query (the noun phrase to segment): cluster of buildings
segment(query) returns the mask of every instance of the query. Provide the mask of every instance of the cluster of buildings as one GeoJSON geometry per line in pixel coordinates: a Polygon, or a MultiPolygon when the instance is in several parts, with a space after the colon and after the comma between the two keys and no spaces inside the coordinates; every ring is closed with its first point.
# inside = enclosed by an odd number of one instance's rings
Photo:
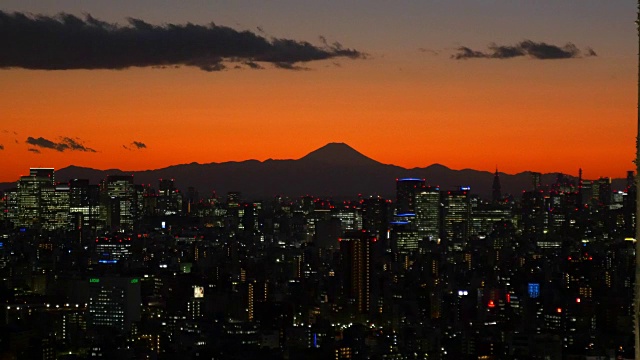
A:
{"type": "Polygon", "coordinates": [[[186,358],[345,359],[569,359],[633,358],[632,309],[635,263],[635,187],[631,172],[627,188],[613,190],[609,178],[590,181],[558,175],[554,184],[541,184],[539,174],[533,174],[531,188],[519,194],[502,194],[498,171],[493,178],[492,199],[481,199],[466,186],[446,190],[418,178],[397,178],[395,199],[359,195],[344,201],[309,196],[248,201],[237,192],[200,198],[196,189],[178,192],[172,180],[159,180],[157,187],[135,184],[132,176],[109,176],[97,185],[78,179],[57,183],[53,169],[35,168],[2,196],[0,239],[0,299],[3,315],[0,355],[16,358],[111,358],[182,359],[186,358]]]}

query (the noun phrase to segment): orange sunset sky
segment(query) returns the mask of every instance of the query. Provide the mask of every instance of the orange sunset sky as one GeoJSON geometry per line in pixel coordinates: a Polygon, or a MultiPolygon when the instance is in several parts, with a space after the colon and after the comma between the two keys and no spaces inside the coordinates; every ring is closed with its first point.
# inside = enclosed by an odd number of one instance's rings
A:
{"type": "MultiPolygon", "coordinates": [[[[31,167],[87,166],[100,169],[145,170],[183,163],[298,158],[329,142],[344,142],[377,161],[412,168],[439,163],[455,169],[470,168],[515,173],[527,170],[576,174],[581,167],[586,178],[625,177],[625,171],[633,169],[637,115],[637,41],[635,1],[530,1],[371,2],[347,5],[331,0],[320,6],[313,2],[219,2],[193,1],[184,6],[179,2],[122,1],[93,3],[72,1],[30,2],[9,0],[0,5],[2,12],[50,16],[63,12],[82,17],[87,14],[101,20],[126,26],[128,16],[156,25],[214,22],[240,31],[248,30],[264,38],[284,38],[324,46],[320,36],[366,55],[356,58],[340,56],[297,63],[303,70],[289,70],[262,61],[263,69],[235,68],[231,64],[221,71],[205,71],[195,66],[133,66],[122,69],[26,69],[18,63],[5,64],[0,73],[0,181],[14,181],[31,167]],[[511,46],[525,40],[562,47],[572,42],[580,52],[566,59],[539,59],[533,52],[511,58],[484,57],[455,60],[462,46],[491,55],[491,44],[511,46]],[[61,151],[27,143],[29,137],[60,143],[65,136],[96,152],[67,149],[61,151]],[[146,145],[137,149],[133,141],[146,145]],[[597,56],[587,56],[590,48],[597,56]]],[[[18,47],[19,37],[0,36],[2,48],[18,47]]]]}

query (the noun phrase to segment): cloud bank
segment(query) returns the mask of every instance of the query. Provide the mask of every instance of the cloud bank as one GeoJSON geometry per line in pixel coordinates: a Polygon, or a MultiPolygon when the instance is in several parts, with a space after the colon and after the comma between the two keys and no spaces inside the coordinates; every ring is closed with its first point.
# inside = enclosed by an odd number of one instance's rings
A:
{"type": "Polygon", "coordinates": [[[208,25],[176,24],[152,25],[139,19],[129,18],[126,26],[108,23],[87,15],[83,19],[64,12],[56,16],[34,15],[19,13],[0,12],[0,68],[17,68],[47,70],[88,69],[124,69],[132,67],[153,67],[194,66],[206,71],[217,71],[225,68],[224,62],[247,64],[249,68],[258,68],[256,62],[270,63],[279,68],[298,68],[295,64],[342,57],[359,58],[365,56],[357,50],[344,48],[338,43],[316,46],[304,41],[274,38],[268,39],[249,31],[240,31],[212,23],[208,25]]]}
{"type": "Polygon", "coordinates": [[[584,53],[577,48],[574,44],[568,43],[563,46],[559,46],[540,42],[536,42],[529,40],[525,40],[515,45],[504,45],[490,44],[488,51],[478,51],[465,46],[457,47],[457,53],[451,56],[453,59],[460,60],[477,58],[498,59],[509,59],[518,57],[527,56],[534,59],[543,60],[578,58],[589,56],[597,56],[596,52],[591,48],[587,48],[584,53]]]}
{"type": "MultiPolygon", "coordinates": [[[[32,137],[27,137],[26,143],[35,147],[54,150],[59,152],[63,152],[67,150],[72,151],[91,152],[95,153],[97,150],[84,146],[80,141],[80,139],[75,139],[67,137],[62,137],[60,142],[55,142],[45,138],[41,137],[36,138],[32,137]]],[[[30,148],[29,151],[40,152],[37,148],[30,148]]]]}

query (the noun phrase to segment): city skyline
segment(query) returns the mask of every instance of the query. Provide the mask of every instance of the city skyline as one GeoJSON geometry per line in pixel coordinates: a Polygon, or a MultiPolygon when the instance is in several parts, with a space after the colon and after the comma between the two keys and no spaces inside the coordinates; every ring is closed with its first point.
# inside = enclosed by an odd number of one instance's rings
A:
{"type": "Polygon", "coordinates": [[[403,7],[376,1],[368,6],[287,2],[271,6],[254,2],[219,4],[195,1],[183,6],[171,1],[153,7],[146,1],[100,4],[80,4],[69,1],[57,2],[55,8],[46,3],[7,1],[0,10],[7,14],[18,12],[53,17],[62,12],[86,19],[84,12],[101,21],[127,28],[127,17],[137,18],[155,26],[192,24],[205,26],[210,22],[272,41],[276,38],[310,43],[317,49],[351,49],[362,56],[329,56],[324,60],[287,63],[298,71],[267,61],[258,64],[265,69],[236,69],[229,63],[224,71],[207,71],[183,64],[178,68],[126,67],[122,70],[25,70],[25,66],[4,64],[0,76],[0,105],[4,109],[0,137],[4,169],[0,181],[14,181],[30,166],[62,168],[71,165],[102,169],[117,168],[125,171],[155,169],[177,164],[276,159],[297,159],[329,142],[345,142],[377,161],[412,168],[438,163],[454,169],[469,168],[515,174],[524,171],[576,173],[582,167],[586,178],[610,177],[622,178],[633,165],[635,102],[635,2],[627,1],[606,5],[596,1],[528,4],[524,2],[479,4],[467,1],[427,4],[408,2],[403,7]],[[552,58],[536,52],[543,43],[561,54],[552,58]]]}

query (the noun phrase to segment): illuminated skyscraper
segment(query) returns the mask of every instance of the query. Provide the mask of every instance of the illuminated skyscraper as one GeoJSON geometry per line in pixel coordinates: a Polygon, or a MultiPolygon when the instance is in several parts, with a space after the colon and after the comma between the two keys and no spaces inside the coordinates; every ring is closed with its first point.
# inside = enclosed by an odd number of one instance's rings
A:
{"type": "Polygon", "coordinates": [[[29,176],[22,176],[18,182],[18,214],[15,225],[20,227],[37,228],[41,228],[46,211],[46,199],[51,198],[47,194],[56,191],[53,187],[54,183],[53,169],[47,168],[31,168],[29,176]],[[45,195],[43,198],[43,191],[45,195]]]}
{"type": "Polygon", "coordinates": [[[441,200],[441,196],[439,187],[425,187],[415,194],[415,226],[421,239],[425,239],[429,241],[438,241],[440,237],[441,223],[441,200]]]}
{"type": "Polygon", "coordinates": [[[343,283],[343,294],[355,304],[355,308],[358,313],[368,313],[371,308],[372,258],[373,244],[378,240],[366,231],[347,231],[344,236],[340,239],[340,252],[342,264],[342,269],[341,276],[343,283]]]}
{"type": "Polygon", "coordinates": [[[471,210],[471,206],[469,194],[470,187],[462,187],[458,190],[454,191],[448,191],[443,195],[444,213],[444,235],[447,241],[447,246],[449,249],[462,250],[466,244],[469,236],[471,210]]]}
{"type": "Polygon", "coordinates": [[[135,189],[133,181],[133,175],[109,175],[103,185],[102,189],[107,211],[107,225],[112,228],[124,230],[132,229],[136,218],[137,209],[136,202],[135,189]]]}
{"type": "Polygon", "coordinates": [[[82,233],[86,232],[89,235],[96,230],[103,228],[104,223],[99,221],[101,212],[100,199],[100,187],[97,185],[90,185],[88,180],[84,179],[74,179],[69,182],[69,209],[72,225],[82,233]]]}
{"type": "Polygon", "coordinates": [[[69,194],[69,186],[66,184],[58,184],[54,186],[48,186],[44,188],[42,193],[43,201],[43,228],[47,230],[58,230],[69,229],[71,224],[69,216],[70,203],[69,194]]]}
{"type": "Polygon", "coordinates": [[[133,323],[140,320],[141,314],[141,296],[139,279],[130,277],[95,277],[88,279],[88,290],[87,325],[92,328],[106,327],[110,327],[119,331],[128,331],[133,323]]]}
{"type": "Polygon", "coordinates": [[[548,229],[547,202],[543,193],[536,191],[523,192],[522,199],[522,226],[524,234],[537,235],[541,235],[548,229]]]}
{"type": "Polygon", "coordinates": [[[181,194],[175,187],[174,183],[174,179],[160,179],[159,182],[157,201],[157,211],[162,215],[174,215],[180,213],[182,209],[182,198],[181,194]]]}
{"type": "Polygon", "coordinates": [[[410,254],[418,251],[422,239],[415,227],[407,221],[395,221],[391,223],[391,233],[392,249],[400,254],[410,254]]]}

